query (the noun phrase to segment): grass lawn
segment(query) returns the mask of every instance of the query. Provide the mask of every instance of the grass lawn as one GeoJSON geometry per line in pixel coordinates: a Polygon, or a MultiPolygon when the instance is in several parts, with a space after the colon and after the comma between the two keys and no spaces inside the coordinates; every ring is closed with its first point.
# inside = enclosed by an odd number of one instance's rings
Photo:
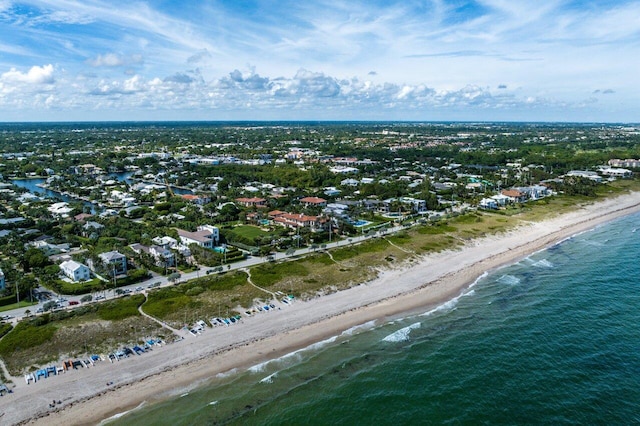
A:
{"type": "Polygon", "coordinates": [[[0,307],[0,312],[6,311],[19,308],[32,306],[38,304],[38,302],[37,302],[20,301],[19,303],[15,303],[13,304],[0,307]]]}
{"type": "Polygon", "coordinates": [[[269,233],[264,231],[257,226],[245,225],[241,225],[231,228],[231,232],[245,238],[252,240],[258,237],[264,237],[262,236],[272,235],[269,233]]]}

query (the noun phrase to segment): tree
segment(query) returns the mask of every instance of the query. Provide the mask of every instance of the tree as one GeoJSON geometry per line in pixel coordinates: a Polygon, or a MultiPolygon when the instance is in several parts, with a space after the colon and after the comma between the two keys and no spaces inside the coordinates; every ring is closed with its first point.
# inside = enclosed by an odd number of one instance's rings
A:
{"type": "Polygon", "coordinates": [[[175,273],[172,273],[166,278],[174,284],[181,278],[181,274],[177,272],[173,272],[175,273]]]}

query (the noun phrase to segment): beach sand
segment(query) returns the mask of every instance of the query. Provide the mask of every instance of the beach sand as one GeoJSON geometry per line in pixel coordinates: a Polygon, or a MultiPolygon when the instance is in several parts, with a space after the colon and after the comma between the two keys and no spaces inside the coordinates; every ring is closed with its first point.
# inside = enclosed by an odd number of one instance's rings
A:
{"type": "Polygon", "coordinates": [[[402,314],[427,311],[457,296],[484,273],[511,263],[572,236],[624,215],[640,212],[640,193],[633,193],[580,207],[572,212],[544,221],[526,224],[508,232],[470,241],[461,249],[426,256],[397,269],[385,270],[374,281],[308,301],[296,301],[290,305],[278,304],[282,309],[242,319],[243,324],[208,329],[201,335],[164,346],[142,356],[131,357],[117,363],[103,362],[92,368],[69,372],[28,386],[21,380],[13,394],[0,398],[0,424],[66,425],[97,424],[102,420],[149,402],[181,394],[216,376],[236,369],[241,370],[339,334],[348,329],[374,320],[382,322],[402,314]],[[49,406],[54,400],[62,402],[53,408],[49,406]]]}

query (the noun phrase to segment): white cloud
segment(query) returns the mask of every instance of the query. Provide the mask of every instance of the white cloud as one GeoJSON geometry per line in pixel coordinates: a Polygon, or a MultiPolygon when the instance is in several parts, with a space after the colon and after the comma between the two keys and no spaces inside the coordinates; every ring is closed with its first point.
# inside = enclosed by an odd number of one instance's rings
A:
{"type": "Polygon", "coordinates": [[[16,82],[34,84],[53,84],[55,80],[54,77],[54,69],[53,65],[49,64],[44,66],[33,66],[26,74],[14,68],[12,68],[8,71],[4,73],[0,77],[2,81],[16,82]]]}
{"type": "Polygon", "coordinates": [[[100,54],[93,58],[87,60],[86,63],[93,67],[111,67],[130,66],[136,64],[140,64],[144,61],[142,55],[138,54],[128,56],[124,56],[113,53],[108,53],[104,54],[100,54]]]}

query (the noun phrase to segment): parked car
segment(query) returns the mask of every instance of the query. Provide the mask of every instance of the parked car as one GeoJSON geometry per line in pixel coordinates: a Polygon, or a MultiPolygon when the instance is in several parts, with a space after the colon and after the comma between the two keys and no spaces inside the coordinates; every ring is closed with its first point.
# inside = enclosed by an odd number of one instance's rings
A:
{"type": "Polygon", "coordinates": [[[69,301],[69,306],[77,305],[80,303],[77,301],[69,301]]]}

